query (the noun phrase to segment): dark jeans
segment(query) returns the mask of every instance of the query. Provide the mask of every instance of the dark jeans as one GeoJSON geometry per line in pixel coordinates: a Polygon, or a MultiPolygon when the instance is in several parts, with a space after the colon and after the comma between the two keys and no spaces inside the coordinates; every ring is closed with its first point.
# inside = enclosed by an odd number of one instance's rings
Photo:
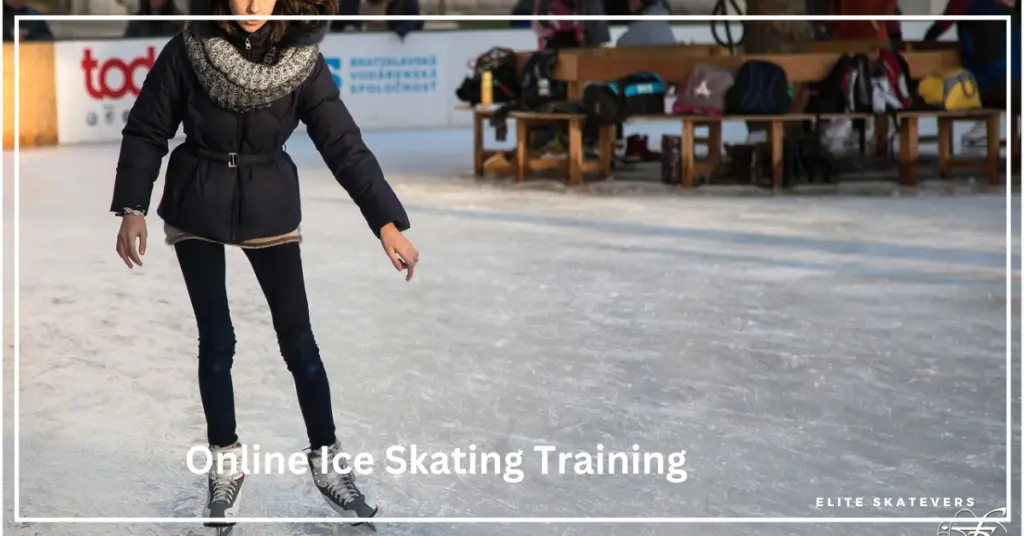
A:
{"type": "MultiPolygon", "coordinates": [[[[315,449],[335,443],[335,430],[328,379],[311,328],[299,246],[293,243],[261,249],[245,249],[246,254],[267,301],[282,356],[294,379],[298,400],[311,447],[315,449]]],[[[237,442],[233,386],[230,372],[234,357],[236,340],[228,305],[224,246],[199,240],[187,240],[174,245],[198,325],[198,375],[200,392],[207,424],[208,442],[215,446],[227,446],[237,442]]]]}

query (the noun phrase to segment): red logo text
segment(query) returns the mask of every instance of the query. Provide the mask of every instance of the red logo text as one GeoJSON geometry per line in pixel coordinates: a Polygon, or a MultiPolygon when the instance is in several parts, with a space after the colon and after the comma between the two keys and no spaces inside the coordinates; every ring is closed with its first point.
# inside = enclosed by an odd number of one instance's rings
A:
{"type": "Polygon", "coordinates": [[[147,48],[146,56],[133,58],[127,65],[121,58],[110,58],[100,62],[93,58],[92,49],[86,48],[81,65],[85,75],[85,89],[91,97],[98,100],[105,99],[121,99],[130,93],[134,98],[140,94],[140,88],[136,83],[133,76],[137,70],[142,69],[148,72],[152,67],[155,61],[155,48],[151,46],[147,48]],[[111,76],[111,71],[116,71],[118,76],[111,76]]]}

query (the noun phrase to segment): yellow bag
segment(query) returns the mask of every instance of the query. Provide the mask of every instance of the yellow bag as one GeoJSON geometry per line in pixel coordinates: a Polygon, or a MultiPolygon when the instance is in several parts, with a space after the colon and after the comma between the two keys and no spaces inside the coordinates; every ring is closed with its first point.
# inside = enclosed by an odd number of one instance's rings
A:
{"type": "Polygon", "coordinates": [[[968,70],[958,69],[935,76],[926,77],[919,82],[918,89],[918,94],[925,103],[949,111],[956,111],[982,108],[980,95],[975,78],[968,70]]]}

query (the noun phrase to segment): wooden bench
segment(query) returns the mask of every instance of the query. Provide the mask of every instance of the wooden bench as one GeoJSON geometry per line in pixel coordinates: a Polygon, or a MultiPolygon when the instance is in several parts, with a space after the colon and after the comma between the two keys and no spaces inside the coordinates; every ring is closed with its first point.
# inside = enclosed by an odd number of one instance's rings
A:
{"type": "MultiPolygon", "coordinates": [[[[810,48],[828,52],[729,56],[722,47],[711,45],[581,49],[562,51],[553,77],[567,84],[570,98],[580,98],[585,83],[613,81],[636,71],[656,72],[671,84],[683,81],[695,64],[706,63],[735,70],[746,61],[757,59],[776,63],[784,69],[791,83],[802,84],[821,80],[830,72],[840,52],[874,54],[881,48],[875,42],[826,42],[810,48]]],[[[991,161],[998,163],[998,131],[999,111],[985,110],[967,113],[921,112],[899,114],[900,122],[907,126],[900,129],[900,177],[903,184],[917,184],[916,168],[905,163],[916,160],[920,143],[939,143],[940,176],[948,177],[953,168],[974,167],[988,171],[990,182],[998,182],[998,165],[993,168],[991,161]],[[951,153],[951,131],[953,123],[965,120],[994,122],[996,133],[987,145],[990,149],[983,159],[956,158],[951,153]],[[941,136],[925,137],[919,136],[919,122],[922,117],[938,119],[941,136]]],[[[585,159],[582,145],[583,115],[513,112],[509,118],[516,122],[516,146],[517,179],[523,181],[528,171],[564,168],[570,184],[580,184],[584,173],[596,173],[603,178],[609,175],[614,147],[614,127],[601,128],[597,160],[585,159]],[[569,130],[568,162],[531,158],[528,149],[529,132],[532,127],[565,123],[569,130]]],[[[782,185],[782,133],[784,124],[819,119],[811,115],[696,117],[664,114],[638,117],[634,119],[682,121],[683,186],[694,187],[696,176],[708,172],[721,161],[721,124],[732,120],[753,123],[766,122],[773,159],[773,185],[782,185]],[[700,143],[709,145],[707,162],[697,162],[693,151],[700,143]],[[708,128],[708,135],[702,139],[696,136],[696,128],[708,128]]],[[[949,43],[928,44],[906,43],[903,48],[913,78],[918,79],[960,66],[959,52],[949,43]]],[[[474,149],[475,173],[483,175],[483,161],[496,152],[483,148],[483,121],[490,117],[494,110],[474,108],[474,149]]],[[[883,155],[889,144],[889,124],[886,116],[843,114],[820,119],[840,117],[875,121],[876,146],[883,155]]],[[[523,63],[530,53],[521,53],[519,62],[523,63]]],[[[1014,133],[1020,128],[1014,117],[1014,133]]]]}
{"type": "MultiPolygon", "coordinates": [[[[581,88],[585,82],[615,80],[637,71],[655,72],[669,82],[682,82],[696,64],[703,63],[737,70],[745,61],[756,60],[769,61],[783,67],[791,84],[804,84],[823,80],[834,66],[838,53],[773,54],[736,56],[682,57],[667,53],[635,55],[631,53],[601,57],[578,54],[564,54],[559,60],[565,59],[563,73],[570,73],[576,80],[564,80],[581,88]]],[[[694,187],[696,175],[706,172],[720,161],[720,143],[709,149],[709,163],[697,162],[694,156],[695,128],[706,126],[711,130],[709,138],[721,139],[721,123],[730,121],[765,122],[772,152],[773,186],[782,186],[782,135],[784,123],[814,121],[816,116],[798,113],[776,116],[736,116],[712,117],[665,115],[660,119],[682,122],[683,186],[694,187]]],[[[968,113],[934,112],[913,112],[898,115],[900,121],[908,126],[901,129],[900,162],[916,161],[917,148],[924,140],[917,134],[921,117],[936,117],[944,131],[960,120],[983,120],[998,123],[1000,111],[996,110],[981,110],[968,113]]],[[[958,50],[940,46],[938,50],[902,52],[911,70],[910,77],[917,79],[960,67],[958,50]]],[[[991,154],[982,159],[954,159],[941,135],[934,139],[940,143],[940,174],[948,175],[954,167],[975,166],[988,171],[990,182],[999,182],[998,169],[991,166],[991,154]]],[[[884,116],[841,114],[820,119],[840,118],[874,120],[876,124],[877,147],[882,151],[888,146],[888,118],[884,116]]],[[[901,168],[901,183],[915,185],[918,179],[910,166],[904,164],[901,168]]],[[[988,145],[994,149],[998,161],[999,136],[997,132],[988,145]]],[[[582,168],[592,167],[581,161],[569,164],[582,168]]]]}

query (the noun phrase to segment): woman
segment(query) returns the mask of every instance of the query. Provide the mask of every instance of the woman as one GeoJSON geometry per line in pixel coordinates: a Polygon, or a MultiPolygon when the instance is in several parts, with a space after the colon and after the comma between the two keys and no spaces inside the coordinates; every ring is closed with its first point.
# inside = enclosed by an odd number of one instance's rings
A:
{"type": "MultiPolygon", "coordinates": [[[[188,139],[170,155],[162,198],[157,212],[164,222],[167,243],[174,247],[198,325],[198,380],[207,426],[207,440],[216,459],[242,456],[236,428],[231,375],[235,341],[225,288],[225,245],[243,248],[268,302],[281,353],[294,380],[309,443],[307,456],[315,485],[331,507],[344,516],[375,517],[379,511],[356,486],[352,475],[337,472],[331,464],[342,448],[336,438],[328,380],[311,329],[299,247],[300,199],[296,166],[282,147],[300,119],[334,176],[353,199],[395,267],[411,280],[419,253],[401,233],[411,226],[406,214],[341,98],[318,46],[328,25],[309,21],[249,20],[193,23],[171,40],[159,54],[126,121],[117,169],[111,210],[122,217],[115,250],[130,269],[142,263],[147,237],[146,213],[168,143],[182,123],[188,139]]],[[[212,0],[213,15],[329,15],[337,12],[337,0],[212,0]]],[[[208,476],[209,497],[203,517],[234,517],[244,475],[215,463],[208,476]]],[[[209,526],[231,526],[220,521],[209,526]]]]}
{"type": "MultiPolygon", "coordinates": [[[[986,15],[1011,15],[1011,57],[1008,63],[1006,56],[1006,22],[998,20],[984,20],[936,21],[929,28],[924,37],[924,41],[936,41],[952,27],[956,26],[960,52],[964,67],[973,74],[980,91],[983,107],[1006,109],[1009,101],[1013,103],[1014,123],[1020,112],[1020,60],[1021,38],[1020,5],[1013,0],[949,0],[943,14],[956,17],[986,15]],[[1011,84],[1011,95],[1006,94],[1006,83],[1009,76],[1011,84]]],[[[980,121],[961,137],[961,144],[970,147],[982,145],[987,142],[987,126],[984,121],[980,121]]]]}
{"type": "MultiPolygon", "coordinates": [[[[167,20],[132,20],[128,23],[124,36],[126,38],[151,37],[170,37],[182,30],[183,21],[167,20]]],[[[134,15],[139,16],[159,15],[168,16],[174,16],[183,14],[176,7],[173,0],[141,0],[141,5],[134,15]]]]}

